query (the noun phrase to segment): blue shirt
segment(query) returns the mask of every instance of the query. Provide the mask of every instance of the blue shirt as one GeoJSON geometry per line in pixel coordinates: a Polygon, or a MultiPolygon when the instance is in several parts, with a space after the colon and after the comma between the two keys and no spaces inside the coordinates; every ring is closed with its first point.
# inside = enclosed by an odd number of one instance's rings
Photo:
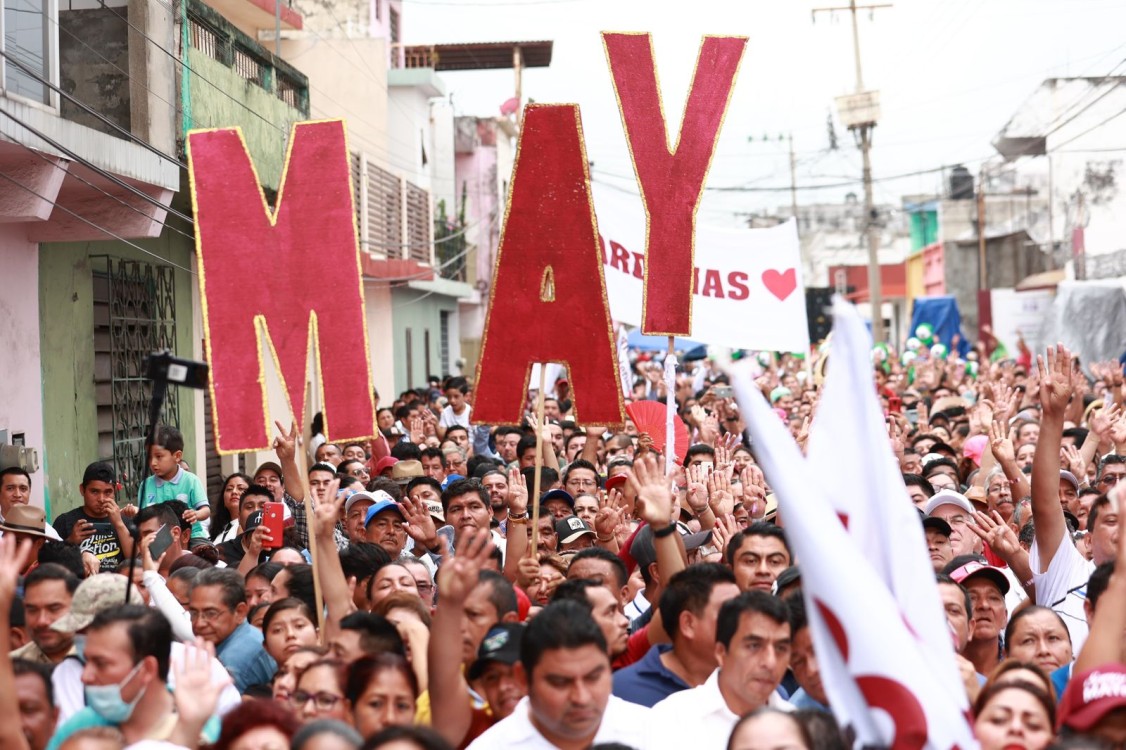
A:
{"type": "Polygon", "coordinates": [[[269,684],[277,668],[273,658],[264,650],[262,633],[244,620],[224,641],[217,645],[216,657],[232,676],[236,689],[242,694],[250,685],[269,684]]]}
{"type": "Polygon", "coordinates": [[[663,664],[659,656],[672,650],[673,646],[669,644],[661,644],[648,650],[641,660],[614,673],[613,678],[613,695],[629,702],[645,706],[650,708],[671,694],[692,688],[687,683],[663,664]]]}
{"type": "Polygon", "coordinates": [[[800,710],[804,709],[815,710],[827,713],[831,712],[829,707],[812,698],[804,689],[799,687],[789,698],[788,702],[796,708],[800,710]]]}
{"type": "Polygon", "coordinates": [[[1053,671],[1050,675],[1050,680],[1056,692],[1057,704],[1061,701],[1071,677],[1074,663],[1069,663],[1053,671]]]}

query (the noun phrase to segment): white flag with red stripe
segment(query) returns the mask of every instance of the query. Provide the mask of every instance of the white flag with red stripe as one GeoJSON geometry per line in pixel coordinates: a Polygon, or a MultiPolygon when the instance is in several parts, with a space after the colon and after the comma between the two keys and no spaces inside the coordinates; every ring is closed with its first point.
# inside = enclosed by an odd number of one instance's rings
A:
{"type": "MultiPolygon", "coordinates": [[[[755,454],[779,500],[787,537],[802,569],[802,584],[814,645],[830,704],[838,719],[854,728],[858,744],[900,749],[965,750],[977,747],[968,716],[965,692],[947,676],[958,677],[949,635],[944,628],[932,571],[908,562],[915,553],[925,561],[926,553],[917,513],[909,530],[895,512],[883,526],[873,512],[880,505],[857,502],[844,505],[850,525],[873,529],[873,538],[862,547],[844,526],[821,480],[834,481],[857,496],[881,493],[887,479],[861,475],[851,485],[841,478],[842,464],[854,458],[850,449],[815,465],[805,458],[747,373],[737,368],[732,381],[753,437],[755,454]],[[898,549],[907,568],[896,584],[931,590],[935,605],[932,618],[924,596],[917,597],[924,605],[909,605],[910,615],[892,591],[881,560],[892,559],[898,549]],[[900,547],[891,538],[906,533],[905,545],[911,545],[910,530],[917,530],[918,548],[900,547]],[[933,632],[941,632],[942,643],[928,643],[933,632]]],[[[875,398],[870,381],[848,399],[829,400],[830,416],[823,399],[814,422],[829,416],[828,425],[851,421],[853,429],[846,442],[877,454],[873,461],[889,461],[886,432],[877,441],[860,430],[867,397],[875,398]]],[[[849,356],[857,356],[855,336],[834,334],[831,376],[835,367],[846,370],[849,356]]],[[[848,477],[864,465],[847,467],[848,477]]],[[[911,508],[901,489],[901,503],[911,508]]],[[[860,350],[867,359],[871,347],[860,350]]]]}

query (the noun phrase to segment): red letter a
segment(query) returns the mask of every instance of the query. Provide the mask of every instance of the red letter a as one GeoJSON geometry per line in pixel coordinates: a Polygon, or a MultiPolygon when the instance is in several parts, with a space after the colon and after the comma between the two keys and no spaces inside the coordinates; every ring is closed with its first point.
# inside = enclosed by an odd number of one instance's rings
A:
{"type": "Polygon", "coordinates": [[[670,147],[649,34],[602,33],[624,126],[647,215],[646,270],[642,332],[652,335],[690,335],[696,211],[701,198],[704,182],[747,38],[706,36],[699,54],[677,142],[670,147]]]}
{"type": "Polygon", "coordinates": [[[615,346],[611,329],[599,241],[591,199],[586,157],[577,104],[528,106],[525,110],[505,224],[496,262],[473,406],[474,421],[487,424],[517,424],[522,420],[531,365],[537,362],[558,362],[568,366],[577,416],[585,424],[619,424],[623,422],[622,393],[618,378],[615,346]]]}
{"type": "MultiPolygon", "coordinates": [[[[294,417],[299,425],[304,422],[306,376],[311,334],[321,388],[326,438],[339,441],[375,435],[374,409],[348,154],[341,120],[295,125],[274,213],[269,212],[240,131],[234,128],[189,133],[188,149],[207,354],[210,363],[216,444],[223,453],[268,449],[270,428],[260,336],[267,339],[294,417]],[[322,342],[320,327],[333,330],[322,342]]],[[[290,415],[277,415],[285,423],[290,415]]]]}

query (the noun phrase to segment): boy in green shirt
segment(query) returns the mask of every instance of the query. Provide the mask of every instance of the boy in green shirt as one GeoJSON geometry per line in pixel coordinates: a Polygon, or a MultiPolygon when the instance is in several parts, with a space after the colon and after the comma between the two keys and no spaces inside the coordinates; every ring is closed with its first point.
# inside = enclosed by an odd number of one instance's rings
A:
{"type": "Polygon", "coordinates": [[[183,502],[189,509],[183,513],[183,520],[192,524],[192,538],[206,538],[206,531],[200,522],[209,518],[210,508],[205,488],[199,477],[183,469],[180,464],[183,454],[184,442],[182,434],[177,428],[162,424],[157,431],[154,443],[148,447],[151,475],[145,479],[138,493],[140,508],[175,500],[183,502]]]}

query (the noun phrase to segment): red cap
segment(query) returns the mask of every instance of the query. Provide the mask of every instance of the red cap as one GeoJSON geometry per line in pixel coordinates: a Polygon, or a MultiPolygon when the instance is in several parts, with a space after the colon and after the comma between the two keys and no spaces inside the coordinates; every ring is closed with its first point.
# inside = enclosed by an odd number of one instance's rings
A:
{"type": "Polygon", "coordinates": [[[612,477],[606,478],[605,485],[606,490],[619,489],[629,480],[626,474],[619,474],[612,477]]]}
{"type": "Polygon", "coordinates": [[[518,605],[518,616],[519,622],[526,622],[531,606],[531,600],[524,591],[518,587],[514,587],[518,605]]]}
{"type": "Polygon", "coordinates": [[[1126,708],[1126,663],[1107,663],[1085,672],[1073,675],[1060,702],[1058,722],[1059,728],[1067,727],[1080,732],[1088,732],[1112,711],[1126,708]]]}
{"type": "Polygon", "coordinates": [[[374,468],[373,476],[380,476],[385,471],[389,469],[398,463],[398,459],[390,456],[385,456],[377,462],[374,468]]]}

